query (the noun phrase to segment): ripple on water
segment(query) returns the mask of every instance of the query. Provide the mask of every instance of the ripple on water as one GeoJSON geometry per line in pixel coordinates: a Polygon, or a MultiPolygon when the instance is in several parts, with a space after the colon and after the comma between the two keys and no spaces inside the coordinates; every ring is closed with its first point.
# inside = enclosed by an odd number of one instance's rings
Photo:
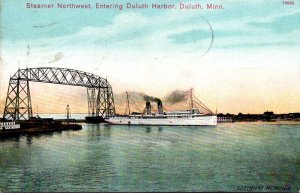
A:
{"type": "Polygon", "coordinates": [[[251,123],[235,123],[233,124],[221,124],[216,127],[177,127],[109,126],[84,124],[82,131],[73,131],[36,136],[23,136],[6,140],[0,140],[0,187],[7,191],[143,191],[237,191],[236,187],[244,185],[291,185],[292,190],[299,190],[300,147],[299,143],[300,125],[275,125],[251,123]]]}

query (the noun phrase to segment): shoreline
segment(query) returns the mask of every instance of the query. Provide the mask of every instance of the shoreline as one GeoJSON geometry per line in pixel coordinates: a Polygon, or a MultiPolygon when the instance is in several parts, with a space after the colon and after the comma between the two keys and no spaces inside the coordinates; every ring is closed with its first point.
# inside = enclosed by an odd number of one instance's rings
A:
{"type": "Polygon", "coordinates": [[[234,123],[232,124],[237,123],[258,124],[262,124],[279,125],[300,125],[300,120],[284,120],[266,121],[262,121],[256,120],[258,121],[242,121],[226,122],[218,122],[218,124],[223,124],[234,123]]]}

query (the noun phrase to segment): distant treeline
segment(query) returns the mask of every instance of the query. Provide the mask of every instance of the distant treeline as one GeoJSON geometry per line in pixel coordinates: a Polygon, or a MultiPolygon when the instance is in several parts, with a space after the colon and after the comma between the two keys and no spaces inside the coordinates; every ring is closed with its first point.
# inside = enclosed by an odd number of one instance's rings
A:
{"type": "Polygon", "coordinates": [[[228,114],[230,113],[225,114],[221,113],[217,114],[218,117],[230,118],[233,121],[264,121],[283,120],[299,120],[300,122],[300,113],[296,113],[280,114],[274,114],[274,112],[271,112],[267,111],[262,114],[244,114],[240,113],[236,115],[234,114],[228,114]]]}

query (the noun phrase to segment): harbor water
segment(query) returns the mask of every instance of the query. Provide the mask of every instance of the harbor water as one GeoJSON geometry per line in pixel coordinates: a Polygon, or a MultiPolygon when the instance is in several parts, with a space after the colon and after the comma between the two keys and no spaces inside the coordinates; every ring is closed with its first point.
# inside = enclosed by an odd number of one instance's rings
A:
{"type": "Polygon", "coordinates": [[[0,139],[0,190],[5,191],[37,192],[48,191],[177,191],[249,191],[253,190],[260,191],[273,191],[284,190],[298,192],[300,188],[300,125],[294,124],[280,124],[260,123],[226,123],[215,126],[190,127],[178,126],[130,126],[82,124],[83,129],[79,131],[67,131],[29,136],[25,135],[20,137],[0,139]]]}

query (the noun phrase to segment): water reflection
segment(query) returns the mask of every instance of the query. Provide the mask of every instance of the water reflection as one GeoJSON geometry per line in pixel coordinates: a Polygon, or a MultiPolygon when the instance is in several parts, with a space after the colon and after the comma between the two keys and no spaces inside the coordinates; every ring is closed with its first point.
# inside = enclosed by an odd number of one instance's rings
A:
{"type": "Polygon", "coordinates": [[[26,138],[27,145],[29,145],[29,147],[32,143],[32,136],[31,135],[27,135],[26,138]]]}
{"type": "Polygon", "coordinates": [[[141,125],[106,125],[104,126],[105,130],[107,127],[107,129],[114,128],[114,129],[119,128],[119,129],[124,130],[135,132],[141,130],[145,130],[146,133],[151,133],[152,131],[156,131],[156,128],[158,132],[162,132],[164,127],[160,126],[141,125]]]}
{"type": "Polygon", "coordinates": [[[22,136],[16,136],[8,137],[10,136],[6,136],[4,137],[0,137],[0,144],[1,142],[10,141],[14,141],[18,143],[20,141],[20,137],[22,136]]]}
{"type": "MultiPolygon", "coordinates": [[[[80,151],[83,151],[75,162],[67,167],[65,172],[69,179],[68,183],[68,187],[74,187],[74,189],[78,191],[82,191],[84,189],[81,187],[85,187],[84,191],[85,190],[101,191],[109,191],[111,186],[110,185],[112,179],[116,174],[113,163],[114,161],[111,157],[111,143],[105,143],[105,139],[110,136],[110,128],[103,128],[103,126],[94,126],[90,128],[87,128],[88,140],[83,145],[80,151]],[[100,138],[104,139],[102,144],[100,138]],[[78,176],[74,176],[75,173],[78,176]]],[[[65,174],[60,174],[61,177],[65,176],[65,174]]],[[[68,190],[67,188],[63,190],[68,190]]]]}
{"type": "Polygon", "coordinates": [[[105,136],[110,136],[112,127],[111,125],[104,125],[103,128],[104,126],[104,130],[105,136]]]}
{"type": "Polygon", "coordinates": [[[88,137],[95,139],[95,138],[100,139],[101,136],[105,137],[109,137],[111,134],[111,126],[107,125],[95,124],[90,124],[86,126],[87,128],[86,130],[88,137]]]}
{"type": "Polygon", "coordinates": [[[90,124],[92,125],[88,125],[88,129],[86,131],[89,138],[100,138],[97,136],[101,136],[101,129],[99,124],[90,124]]]}
{"type": "Polygon", "coordinates": [[[146,127],[146,133],[150,133],[151,131],[151,127],[146,127]]]}

